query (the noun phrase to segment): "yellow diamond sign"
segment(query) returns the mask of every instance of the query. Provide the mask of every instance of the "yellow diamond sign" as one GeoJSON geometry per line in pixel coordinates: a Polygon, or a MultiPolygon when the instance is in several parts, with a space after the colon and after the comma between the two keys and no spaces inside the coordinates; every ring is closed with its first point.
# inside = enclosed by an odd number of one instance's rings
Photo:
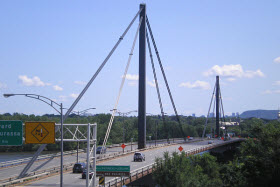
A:
{"type": "Polygon", "coordinates": [[[25,143],[28,144],[54,144],[55,142],[55,123],[53,122],[26,122],[25,125],[25,143]]]}

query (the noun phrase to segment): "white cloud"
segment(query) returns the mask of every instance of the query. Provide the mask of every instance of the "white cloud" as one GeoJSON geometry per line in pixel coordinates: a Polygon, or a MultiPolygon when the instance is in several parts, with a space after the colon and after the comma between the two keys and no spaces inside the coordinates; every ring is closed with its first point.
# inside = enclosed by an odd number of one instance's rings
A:
{"type": "Polygon", "coordinates": [[[7,88],[7,85],[5,83],[1,83],[0,81],[0,89],[5,88],[7,88]]]}
{"type": "Polygon", "coordinates": [[[70,97],[75,99],[80,95],[78,94],[73,93],[69,95],[71,96],[70,97]]]}
{"type": "Polygon", "coordinates": [[[53,89],[57,91],[62,91],[63,89],[63,88],[57,85],[55,85],[54,84],[53,89]]]}
{"type": "Polygon", "coordinates": [[[152,87],[156,87],[155,80],[151,81],[147,81],[147,84],[152,87]]]}
{"type": "Polygon", "coordinates": [[[217,75],[225,77],[227,77],[229,81],[233,81],[237,78],[243,78],[264,77],[264,73],[260,70],[252,71],[250,70],[244,71],[241,65],[239,64],[235,64],[237,65],[226,65],[222,66],[216,65],[211,68],[202,74],[204,74],[204,76],[210,76],[217,75]]]}
{"type": "MultiPolygon", "coordinates": [[[[136,81],[139,80],[139,76],[135,74],[136,75],[128,74],[126,76],[127,81],[128,80],[136,81]]],[[[123,76],[122,75],[122,77],[123,77],[123,76]]]]}
{"type": "Polygon", "coordinates": [[[278,57],[274,59],[275,64],[276,63],[280,63],[280,57],[278,57]]]}
{"type": "Polygon", "coordinates": [[[41,81],[39,77],[35,76],[33,78],[29,78],[25,75],[21,75],[18,77],[22,84],[26,86],[46,86],[47,84],[42,81],[41,81]]]}
{"type": "Polygon", "coordinates": [[[86,82],[80,81],[74,81],[74,84],[81,85],[86,85],[86,82]]]}
{"type": "Polygon", "coordinates": [[[195,89],[199,89],[206,90],[210,89],[210,84],[208,82],[202,81],[196,80],[198,81],[196,81],[193,83],[188,82],[184,83],[182,83],[178,86],[181,87],[185,87],[195,89]]]}
{"type": "Polygon", "coordinates": [[[280,85],[280,81],[276,81],[272,84],[275,85],[279,86],[280,85]]]}

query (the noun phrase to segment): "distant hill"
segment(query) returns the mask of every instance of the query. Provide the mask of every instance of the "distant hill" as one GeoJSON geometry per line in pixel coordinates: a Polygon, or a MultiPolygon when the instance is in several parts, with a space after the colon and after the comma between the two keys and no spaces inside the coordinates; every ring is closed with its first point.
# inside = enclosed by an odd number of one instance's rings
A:
{"type": "Polygon", "coordinates": [[[253,117],[257,118],[270,119],[277,119],[278,111],[279,110],[251,110],[243,112],[240,116],[242,118],[249,118],[253,117]]]}

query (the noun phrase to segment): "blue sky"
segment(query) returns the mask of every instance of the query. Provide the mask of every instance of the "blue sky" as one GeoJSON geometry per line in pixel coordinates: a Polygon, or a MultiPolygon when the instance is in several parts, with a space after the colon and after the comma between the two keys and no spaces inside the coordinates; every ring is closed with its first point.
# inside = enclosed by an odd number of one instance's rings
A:
{"type": "MultiPolygon", "coordinates": [[[[147,14],[149,18],[174,99],[179,114],[188,115],[194,113],[198,115],[205,115],[208,109],[216,75],[220,75],[224,107],[226,114],[254,109],[278,109],[280,96],[280,27],[279,23],[280,15],[280,1],[237,0],[225,1],[221,0],[203,1],[169,1],[159,0],[147,1],[129,0],[117,1],[113,0],[103,1],[26,1],[0,1],[0,63],[1,67],[0,82],[0,93],[32,93],[42,95],[63,103],[65,107],[69,107],[95,72],[136,13],[139,9],[139,3],[147,3],[147,14]]],[[[97,108],[92,113],[107,113],[114,107],[121,81],[138,23],[138,19],[130,31],[76,107],[75,111],[93,107],[97,108]]],[[[125,112],[137,109],[138,103],[138,42],[137,42],[119,104],[118,109],[125,112]]],[[[20,96],[11,98],[0,97],[0,113],[11,112],[41,115],[47,113],[55,113],[54,109],[41,102],[20,96]]],[[[149,56],[147,56],[147,113],[160,114],[149,56]]],[[[158,65],[156,65],[163,102],[164,110],[169,114],[174,114],[158,65]]]]}

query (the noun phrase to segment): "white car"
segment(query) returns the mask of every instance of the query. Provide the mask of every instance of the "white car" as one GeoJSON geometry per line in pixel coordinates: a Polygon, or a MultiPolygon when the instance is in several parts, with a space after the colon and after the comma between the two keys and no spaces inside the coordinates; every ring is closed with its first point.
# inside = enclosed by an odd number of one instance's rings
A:
{"type": "Polygon", "coordinates": [[[134,156],[134,160],[133,158],[134,162],[137,161],[142,161],[140,162],[145,161],[145,155],[144,154],[139,152],[135,152],[134,156]]]}

